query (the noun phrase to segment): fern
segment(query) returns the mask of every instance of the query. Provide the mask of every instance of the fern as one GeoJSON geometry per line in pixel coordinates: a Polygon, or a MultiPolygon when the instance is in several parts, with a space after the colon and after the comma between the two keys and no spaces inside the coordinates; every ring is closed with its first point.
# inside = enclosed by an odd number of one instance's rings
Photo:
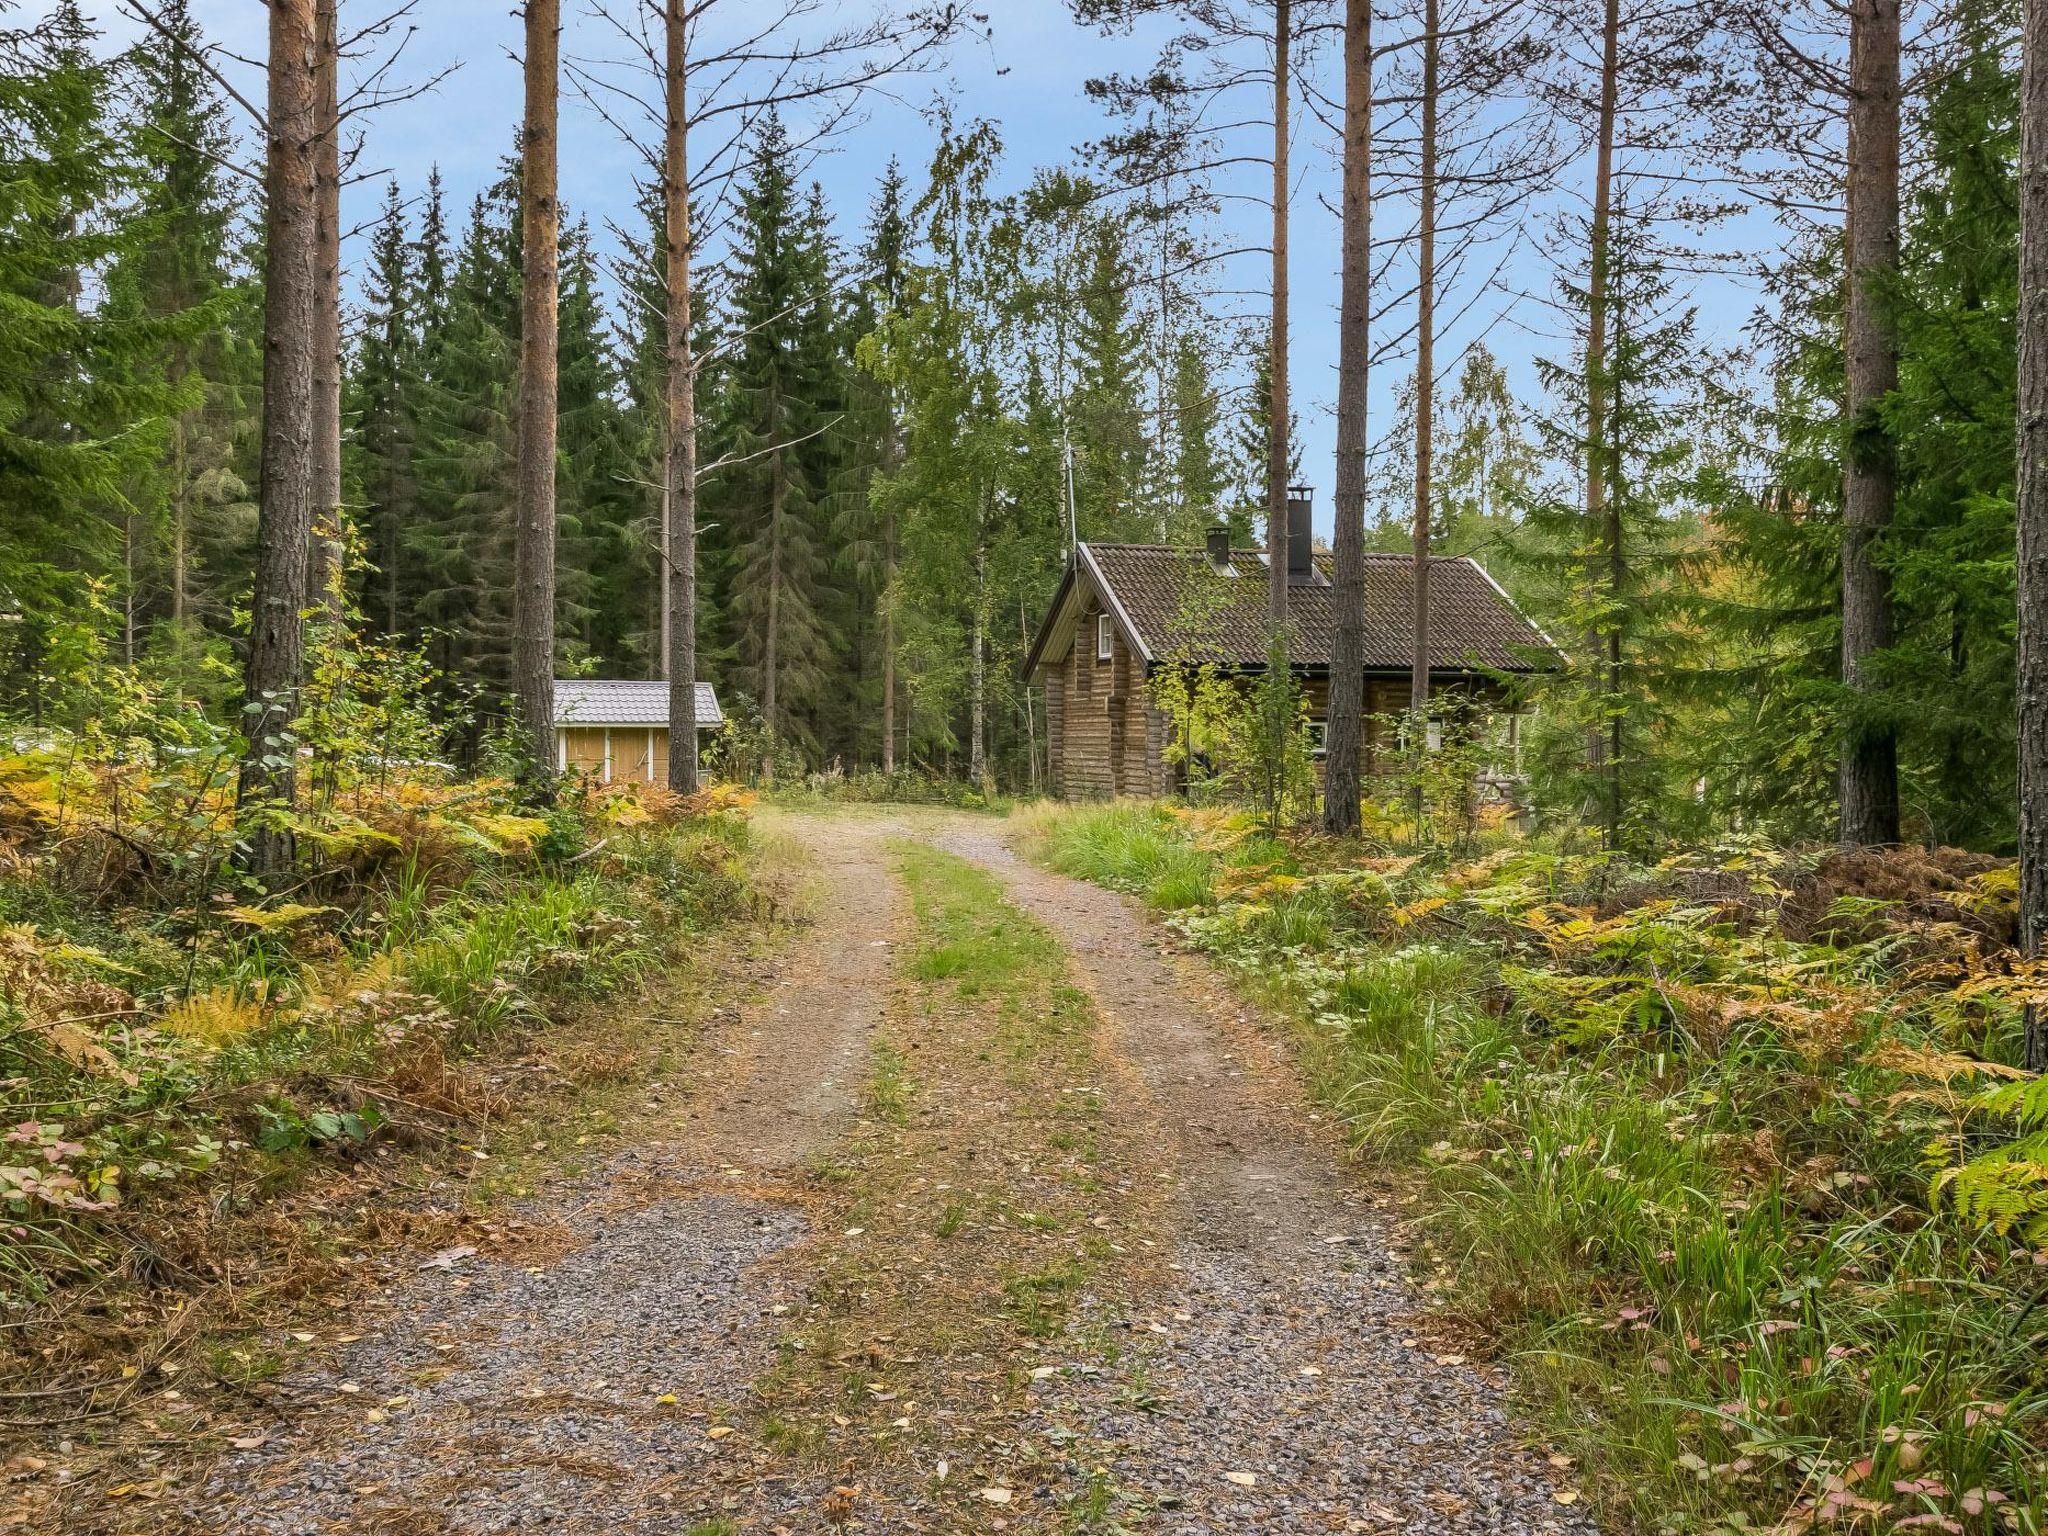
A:
{"type": "MultiPolygon", "coordinates": [[[[1961,1218],[2003,1236],[2017,1230],[2032,1244],[2048,1243],[2048,1131],[2037,1131],[1937,1173],[1932,1186],[1936,1200],[1945,1198],[1961,1218]]],[[[2022,1085],[2008,1085],[2012,1089],[2041,1089],[2048,1086],[2038,1081],[2022,1085]]],[[[2037,1096],[2040,1106],[2048,1106],[2048,1091],[2037,1096]]],[[[2007,1096],[2008,1087],[1994,1091],[2007,1096]]]]}

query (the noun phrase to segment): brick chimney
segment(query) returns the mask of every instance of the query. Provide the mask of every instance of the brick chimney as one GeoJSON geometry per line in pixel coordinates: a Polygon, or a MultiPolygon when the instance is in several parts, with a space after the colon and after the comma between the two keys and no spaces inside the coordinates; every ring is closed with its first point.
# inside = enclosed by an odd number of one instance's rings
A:
{"type": "Polygon", "coordinates": [[[1232,569],[1231,557],[1230,532],[1226,524],[1218,522],[1209,529],[1206,536],[1206,553],[1211,567],[1220,572],[1227,573],[1232,569]]]}
{"type": "Polygon", "coordinates": [[[1288,580],[1300,585],[1314,580],[1312,520],[1312,493],[1310,487],[1296,486],[1288,490],[1288,580]]]}

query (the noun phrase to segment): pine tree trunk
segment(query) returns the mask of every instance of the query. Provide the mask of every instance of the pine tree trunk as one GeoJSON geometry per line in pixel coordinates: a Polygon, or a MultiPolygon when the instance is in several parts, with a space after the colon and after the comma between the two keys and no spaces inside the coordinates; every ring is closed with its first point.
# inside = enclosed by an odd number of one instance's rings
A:
{"type": "Polygon", "coordinates": [[[314,535],[312,542],[311,597],[322,605],[327,623],[340,623],[344,607],[339,586],[343,556],[341,520],[341,399],[342,391],[339,68],[337,0],[316,0],[315,22],[318,57],[315,81],[317,124],[316,157],[316,224],[311,463],[314,535]]]}
{"type": "Polygon", "coordinates": [[[136,595],[138,578],[137,515],[131,510],[122,517],[123,549],[122,644],[124,665],[133,667],[136,657],[137,612],[136,595]]]}
{"type": "Polygon", "coordinates": [[[671,538],[672,516],[672,491],[665,471],[668,463],[668,429],[665,406],[661,425],[659,454],[664,473],[660,494],[657,538],[654,566],[656,574],[652,599],[653,647],[657,668],[654,676],[666,680],[671,669],[671,623],[672,585],[663,575],[671,538]]]}
{"type": "Polygon", "coordinates": [[[881,642],[882,654],[882,736],[881,759],[884,774],[894,773],[896,764],[896,699],[897,681],[895,627],[896,572],[898,557],[896,516],[893,505],[884,515],[884,571],[881,642]]]}
{"type": "MultiPolygon", "coordinates": [[[[977,536],[974,560],[976,588],[975,592],[970,665],[970,781],[978,788],[987,784],[986,729],[986,661],[988,614],[988,571],[985,533],[977,536]]],[[[986,522],[986,491],[984,497],[984,527],[986,522]]]]}
{"type": "Polygon", "coordinates": [[[1428,723],[1431,648],[1430,593],[1433,492],[1434,369],[1436,260],[1438,97],[1441,52],[1439,0],[1426,0],[1424,12],[1423,79],[1421,95],[1417,313],[1417,358],[1415,376],[1415,478],[1412,520],[1413,580],[1411,689],[1412,751],[1415,768],[1415,809],[1420,830],[1424,791],[1421,771],[1429,750],[1428,723]]]}
{"type": "Polygon", "coordinates": [[[172,470],[173,478],[171,536],[171,617],[174,629],[182,630],[188,615],[190,574],[189,569],[190,489],[188,470],[188,419],[182,412],[173,422],[172,470]]]}
{"type": "Polygon", "coordinates": [[[1288,350],[1289,320],[1288,254],[1290,173],[1289,169],[1290,67],[1292,44],[1291,0],[1275,0],[1274,133],[1272,192],[1272,281],[1270,418],[1268,427],[1267,500],[1269,580],[1269,618],[1276,627],[1285,623],[1289,608],[1288,483],[1290,464],[1288,350]]]}
{"type": "Polygon", "coordinates": [[[312,508],[311,448],[316,236],[316,50],[313,0],[271,0],[269,23],[266,166],[264,370],[259,517],[245,681],[244,725],[248,741],[238,781],[238,820],[246,868],[267,880],[290,870],[295,842],[283,819],[291,808],[295,787],[295,742],[291,733],[304,658],[304,630],[312,508]]]}
{"type": "Polygon", "coordinates": [[[668,676],[670,687],[669,788],[678,794],[694,794],[700,786],[697,756],[696,693],[696,499],[697,441],[692,323],[692,242],[688,184],[687,49],[686,26],[688,0],[665,0],[665,113],[664,198],[666,261],[667,434],[665,480],[670,521],[664,564],[668,591],[668,676]]]}
{"type": "Polygon", "coordinates": [[[1370,197],[1371,117],[1371,0],[1345,0],[1341,279],[1334,517],[1334,627],[1325,759],[1324,825],[1332,836],[1357,833],[1362,799],[1365,468],[1369,382],[1370,197]]]}
{"type": "MultiPolygon", "coordinates": [[[[1611,532],[1608,477],[1609,436],[1607,330],[1610,299],[1610,227],[1618,95],[1620,0],[1605,0],[1602,33],[1602,60],[1597,113],[1595,179],[1590,230],[1586,371],[1585,507],[1588,536],[1607,544],[1611,532]]],[[[1619,841],[1618,803],[1611,777],[1617,769],[1609,760],[1608,739],[1597,719],[1587,727],[1586,758],[1599,790],[1601,816],[1610,848],[1619,841]]],[[[1597,671],[1606,646],[1606,625],[1597,623],[1586,641],[1597,671]]]]}
{"type": "Polygon", "coordinates": [[[1897,275],[1900,238],[1900,0],[1850,0],[1849,156],[1846,185],[1847,320],[1845,341],[1847,422],[1842,539],[1842,670],[1850,698],[1841,759],[1839,839],[1844,846],[1895,844],[1901,838],[1895,727],[1870,715],[1879,689],[1868,663],[1894,640],[1890,575],[1879,562],[1879,546],[1892,520],[1895,494],[1895,448],[1879,416],[1882,401],[1898,384],[1898,338],[1887,289],[1897,275]]]}
{"type": "MultiPolygon", "coordinates": [[[[2021,882],[2021,940],[2025,955],[2039,957],[2048,928],[2048,0],[2025,0],[2021,107],[2018,392],[2018,637],[2019,847],[2021,882]]],[[[2025,1060],[2030,1070],[2048,1070],[2048,1011],[2032,1007],[2026,1017],[2025,1060]]]]}
{"type": "Polygon", "coordinates": [[[769,560],[765,597],[766,606],[761,667],[763,716],[770,740],[771,755],[764,765],[764,777],[772,773],[773,743],[781,734],[778,681],[780,662],[779,634],[782,587],[782,535],[787,485],[779,446],[770,455],[769,560]]]}
{"type": "Polygon", "coordinates": [[[554,768],[553,677],[554,672],[559,244],[557,121],[558,113],[560,0],[525,0],[525,120],[521,143],[522,297],[512,638],[513,688],[534,783],[545,785],[554,768]]]}

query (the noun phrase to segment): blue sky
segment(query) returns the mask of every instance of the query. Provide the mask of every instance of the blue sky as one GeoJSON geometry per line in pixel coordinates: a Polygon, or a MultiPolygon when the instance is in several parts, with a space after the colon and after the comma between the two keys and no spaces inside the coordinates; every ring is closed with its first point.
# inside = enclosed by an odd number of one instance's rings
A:
{"type": "MultiPolygon", "coordinates": [[[[986,117],[999,125],[1007,150],[1003,184],[1018,186],[1038,167],[1073,162],[1078,148],[1107,125],[1083,91],[1089,76],[1150,63],[1160,35],[1108,38],[1072,22],[1065,0],[991,0],[992,38],[956,48],[938,72],[897,81],[891,96],[871,99],[863,121],[836,139],[815,169],[848,236],[858,231],[881,169],[894,154],[915,180],[932,145],[926,112],[941,94],[952,97],[958,115],[986,117]]],[[[457,211],[495,175],[520,110],[519,21],[511,0],[423,0],[397,79],[419,80],[450,66],[460,66],[431,93],[387,108],[368,124],[362,168],[391,174],[411,193],[438,163],[457,211]]],[[[1338,264],[1334,147],[1325,131],[1304,113],[1296,125],[1298,175],[1292,240],[1294,391],[1300,422],[1303,478],[1315,488],[1319,531],[1328,531],[1333,462],[1338,264]]],[[[1502,271],[1503,291],[1472,304],[1439,347],[1447,373],[1460,348],[1479,335],[1503,358],[1526,401],[1535,405],[1533,356],[1556,349],[1557,319],[1540,300],[1552,287],[1547,264],[1525,243],[1502,271]]],[[[562,182],[564,199],[601,229],[608,218],[632,225],[637,155],[573,90],[563,106],[562,182]]],[[[250,0],[193,0],[194,14],[213,39],[250,61],[264,49],[264,8],[250,0]]],[[[1215,308],[1226,316],[1264,313],[1268,259],[1261,253],[1214,270],[1215,308]]],[[[566,58],[617,54],[616,42],[578,0],[564,0],[566,58]]],[[[1213,235],[1219,247],[1265,243],[1265,209],[1248,202],[1226,200],[1213,235]]],[[[1728,337],[1747,317],[1749,302],[1738,285],[1722,284],[1710,295],[1709,332],[1728,337]]],[[[1412,365],[1401,356],[1374,370],[1374,435],[1390,418],[1394,396],[1412,365]]],[[[345,228],[368,220],[382,195],[382,179],[350,189],[345,228]]],[[[117,15],[111,0],[87,0],[114,43],[135,37],[137,25],[117,15]]],[[[388,0],[344,0],[344,24],[389,10],[388,0]]],[[[252,67],[225,65],[252,98],[260,99],[260,79],[252,67]]],[[[1378,213],[1382,231],[1407,227],[1407,211],[1389,206],[1378,213]]],[[[1248,167],[1241,188],[1261,192],[1267,172],[1248,167]]],[[[840,9],[848,16],[868,14],[869,0],[851,0],[840,9]]]]}

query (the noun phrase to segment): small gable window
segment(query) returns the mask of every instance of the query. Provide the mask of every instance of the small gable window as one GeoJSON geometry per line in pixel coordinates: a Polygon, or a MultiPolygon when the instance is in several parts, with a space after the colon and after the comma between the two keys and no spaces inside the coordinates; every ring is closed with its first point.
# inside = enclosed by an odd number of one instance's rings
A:
{"type": "Polygon", "coordinates": [[[1113,621],[1108,614],[1100,614],[1096,620],[1096,660],[1107,661],[1112,659],[1114,634],[1113,621]]]}

